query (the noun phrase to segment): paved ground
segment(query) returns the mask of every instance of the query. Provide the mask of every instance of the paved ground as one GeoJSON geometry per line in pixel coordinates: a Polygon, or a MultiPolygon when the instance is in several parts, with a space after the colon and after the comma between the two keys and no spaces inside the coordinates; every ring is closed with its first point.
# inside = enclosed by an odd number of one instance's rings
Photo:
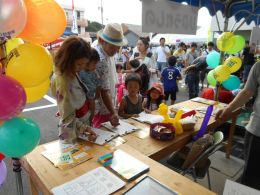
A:
{"type": "MultiPolygon", "coordinates": [[[[29,117],[36,121],[39,125],[41,129],[41,139],[40,144],[46,143],[57,139],[57,127],[58,121],[56,117],[55,119],[55,114],[57,110],[56,104],[54,99],[48,94],[41,100],[36,103],[27,106],[23,113],[25,117],[29,117]]],[[[12,171],[12,166],[11,160],[7,158],[5,161],[8,167],[8,175],[7,179],[2,187],[0,187],[0,195],[16,195],[15,181],[15,177],[12,171]]],[[[223,189],[223,184],[225,176],[221,175],[219,176],[220,173],[217,172],[217,176],[212,176],[212,182],[213,190],[219,193],[221,193],[223,189]],[[217,184],[221,182],[221,185],[217,184]]],[[[183,101],[188,99],[188,94],[185,88],[180,85],[180,91],[177,96],[177,102],[183,101]]],[[[26,173],[22,172],[24,191],[24,195],[30,195],[28,179],[26,173]]],[[[202,184],[207,187],[207,183],[206,185],[202,180],[202,184]]],[[[214,174],[214,170],[211,170],[212,174],[214,174]]]]}

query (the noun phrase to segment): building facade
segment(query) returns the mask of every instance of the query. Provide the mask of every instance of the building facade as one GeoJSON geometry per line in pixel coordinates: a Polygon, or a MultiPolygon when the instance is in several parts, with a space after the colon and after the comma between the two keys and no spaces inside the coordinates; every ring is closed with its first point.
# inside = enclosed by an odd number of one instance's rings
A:
{"type": "MultiPolygon", "coordinates": [[[[86,27],[88,26],[88,22],[86,18],[84,17],[85,13],[85,9],[76,7],[73,9],[75,9],[77,18],[78,34],[81,37],[85,39],[90,42],[91,42],[91,40],[88,32],[86,32],[86,27]]],[[[66,14],[67,20],[67,26],[65,32],[67,33],[71,33],[72,26],[73,22],[73,16],[72,7],[70,6],[62,5],[63,8],[66,14]]]]}

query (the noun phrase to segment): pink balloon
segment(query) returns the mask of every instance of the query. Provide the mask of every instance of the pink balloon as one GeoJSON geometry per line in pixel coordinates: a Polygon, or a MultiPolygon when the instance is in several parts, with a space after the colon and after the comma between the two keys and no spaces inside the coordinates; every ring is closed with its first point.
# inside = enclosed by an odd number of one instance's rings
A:
{"type": "Polygon", "coordinates": [[[21,33],[25,26],[27,19],[27,11],[24,3],[23,0],[0,0],[0,40],[3,39],[9,39],[17,36],[17,35],[21,33]]]}
{"type": "Polygon", "coordinates": [[[12,78],[8,76],[0,76],[0,120],[7,120],[15,116],[21,112],[25,106],[26,102],[26,95],[25,91],[23,87],[19,82],[12,78]]]}

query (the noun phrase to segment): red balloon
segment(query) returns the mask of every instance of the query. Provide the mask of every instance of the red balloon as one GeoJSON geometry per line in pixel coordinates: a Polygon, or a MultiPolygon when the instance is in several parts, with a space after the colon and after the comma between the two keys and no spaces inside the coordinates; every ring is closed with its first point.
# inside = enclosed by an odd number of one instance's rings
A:
{"type": "Polygon", "coordinates": [[[5,154],[4,156],[1,152],[0,155],[0,161],[4,159],[5,158],[5,154]]]}

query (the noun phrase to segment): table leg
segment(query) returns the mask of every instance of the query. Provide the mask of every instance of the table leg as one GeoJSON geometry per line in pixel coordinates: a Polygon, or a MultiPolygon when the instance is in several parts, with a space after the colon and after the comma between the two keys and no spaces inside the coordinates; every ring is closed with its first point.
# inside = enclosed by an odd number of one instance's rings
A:
{"type": "Polygon", "coordinates": [[[30,180],[29,178],[30,182],[31,194],[34,195],[38,195],[38,191],[32,179],[31,178],[30,176],[30,180]]]}
{"type": "Polygon", "coordinates": [[[232,121],[229,131],[228,142],[226,146],[226,158],[230,158],[231,149],[232,147],[233,137],[235,129],[237,117],[239,115],[234,115],[236,116],[232,116],[232,121]]]}

